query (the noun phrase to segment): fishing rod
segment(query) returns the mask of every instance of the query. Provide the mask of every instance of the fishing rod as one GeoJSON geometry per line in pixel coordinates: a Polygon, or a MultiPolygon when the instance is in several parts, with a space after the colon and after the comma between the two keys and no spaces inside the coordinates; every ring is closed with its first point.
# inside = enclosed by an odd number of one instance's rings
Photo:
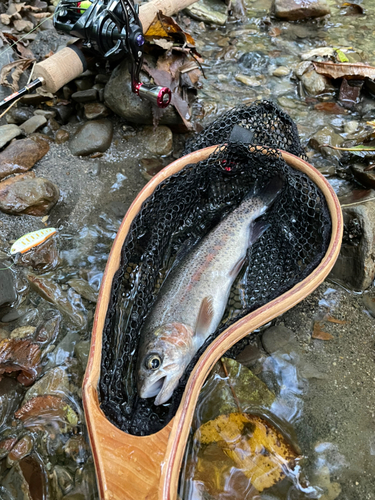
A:
{"type": "Polygon", "coordinates": [[[61,0],[54,13],[53,19],[56,30],[63,34],[68,34],[79,39],[75,43],[66,47],[47,59],[35,65],[33,73],[35,79],[23,88],[7,97],[0,104],[0,110],[6,108],[22,96],[41,86],[47,92],[55,93],[61,88],[84,72],[87,68],[87,63],[83,50],[88,51],[95,56],[110,61],[120,61],[126,57],[130,59],[129,69],[131,76],[131,83],[132,91],[141,98],[145,98],[160,108],[164,108],[169,105],[171,98],[171,92],[169,88],[155,85],[146,84],[140,81],[139,76],[143,60],[144,34],[159,11],[166,15],[171,15],[195,2],[197,0],[153,0],[141,6],[135,5],[133,0],[61,0]]]}

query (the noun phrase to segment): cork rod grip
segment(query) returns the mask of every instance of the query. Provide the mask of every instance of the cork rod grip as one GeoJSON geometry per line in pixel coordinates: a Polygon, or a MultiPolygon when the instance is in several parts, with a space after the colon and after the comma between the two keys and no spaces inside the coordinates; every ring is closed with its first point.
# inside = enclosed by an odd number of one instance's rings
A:
{"type": "Polygon", "coordinates": [[[54,93],[69,82],[80,75],[85,69],[86,64],[82,58],[76,50],[74,46],[68,46],[58,52],[35,66],[33,74],[35,78],[43,78],[44,80],[43,88],[49,92],[54,93]]]}

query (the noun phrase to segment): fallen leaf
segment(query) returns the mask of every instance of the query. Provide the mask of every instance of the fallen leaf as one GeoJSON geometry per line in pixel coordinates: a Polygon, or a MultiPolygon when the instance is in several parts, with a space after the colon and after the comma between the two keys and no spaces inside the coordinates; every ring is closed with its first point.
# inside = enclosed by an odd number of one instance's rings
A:
{"type": "Polygon", "coordinates": [[[272,486],[285,477],[284,469],[294,467],[298,454],[273,425],[258,416],[242,413],[232,413],[228,415],[222,415],[202,425],[195,433],[195,442],[201,445],[198,454],[198,460],[193,480],[203,482],[207,487],[208,493],[218,498],[225,488],[229,475],[217,473],[212,476],[212,467],[216,462],[222,470],[232,473],[234,468],[249,480],[256,490],[260,492],[272,486]],[[211,467],[211,475],[206,473],[211,467]]]}
{"type": "Polygon", "coordinates": [[[281,30],[280,28],[276,27],[271,27],[268,32],[268,34],[272,37],[276,37],[280,35],[282,31],[281,30]]]}
{"type": "Polygon", "coordinates": [[[2,24],[6,25],[10,25],[11,23],[11,16],[10,16],[7,14],[1,14],[0,16],[0,20],[2,24]]]}
{"type": "Polygon", "coordinates": [[[194,39],[188,33],[184,32],[181,28],[172,18],[165,15],[160,11],[159,11],[154,20],[145,34],[145,40],[151,40],[154,38],[165,38],[174,40],[179,41],[183,43],[187,43],[193,46],[195,45],[194,39]]]}
{"type": "Polygon", "coordinates": [[[15,93],[19,88],[18,82],[21,76],[26,70],[34,61],[34,59],[22,59],[9,63],[3,66],[0,73],[0,85],[6,86],[11,88],[15,93]],[[8,76],[11,75],[12,83],[8,82],[8,76]]]}
{"type": "Polygon", "coordinates": [[[158,39],[154,38],[153,41],[153,43],[159,46],[165,50],[170,50],[173,46],[173,42],[171,41],[166,40],[162,38],[158,39]]]}
{"type": "MultiPolygon", "coordinates": [[[[180,115],[185,125],[188,130],[193,130],[193,125],[189,122],[191,115],[188,103],[183,99],[182,99],[178,93],[173,91],[178,88],[178,82],[172,78],[172,76],[169,72],[155,68],[151,68],[147,63],[143,63],[143,68],[154,80],[157,85],[165,86],[169,88],[172,92],[171,103],[176,109],[180,115]]],[[[160,109],[154,111],[157,113],[156,118],[160,119],[164,110],[159,110],[160,109]]]]}
{"type": "Polygon", "coordinates": [[[345,11],[344,15],[356,15],[360,14],[360,15],[364,14],[364,10],[362,6],[354,3],[346,2],[340,6],[340,9],[344,9],[345,11]]]}
{"type": "Polygon", "coordinates": [[[345,109],[338,104],[333,102],[322,102],[315,105],[314,108],[315,109],[329,113],[336,114],[346,114],[347,112],[345,109]]]}
{"type": "Polygon", "coordinates": [[[312,338],[321,340],[326,341],[332,340],[334,337],[330,334],[322,330],[322,326],[321,323],[315,321],[313,329],[312,338]]]}
{"type": "Polygon", "coordinates": [[[349,60],[345,54],[341,49],[337,48],[336,50],[335,48],[336,55],[339,62],[344,63],[349,62],[349,60]]]}
{"type": "Polygon", "coordinates": [[[346,63],[322,62],[314,61],[313,64],[317,73],[321,74],[328,77],[336,79],[344,77],[348,79],[362,79],[366,78],[375,79],[375,67],[362,63],[346,63]]]}
{"type": "Polygon", "coordinates": [[[341,83],[339,97],[339,101],[346,109],[350,109],[359,102],[361,90],[365,80],[355,81],[355,85],[351,85],[346,78],[343,78],[341,83]]]}
{"type": "Polygon", "coordinates": [[[34,24],[30,21],[25,20],[21,19],[22,20],[15,20],[13,24],[14,24],[15,29],[20,32],[28,32],[34,28],[34,24]]]}
{"type": "Polygon", "coordinates": [[[34,382],[40,373],[41,367],[40,368],[41,352],[40,347],[29,339],[5,339],[0,342],[0,381],[4,373],[20,372],[17,379],[22,385],[29,386],[34,382]]]}
{"type": "Polygon", "coordinates": [[[344,320],[340,320],[329,315],[325,317],[325,321],[326,320],[332,323],[341,324],[347,324],[348,322],[344,320]]]}
{"type": "Polygon", "coordinates": [[[69,425],[71,427],[76,427],[78,423],[78,417],[74,410],[66,402],[62,397],[53,395],[40,395],[34,397],[28,401],[15,413],[15,417],[23,422],[25,427],[30,428],[44,428],[47,423],[57,423],[62,424],[66,431],[69,425]]]}

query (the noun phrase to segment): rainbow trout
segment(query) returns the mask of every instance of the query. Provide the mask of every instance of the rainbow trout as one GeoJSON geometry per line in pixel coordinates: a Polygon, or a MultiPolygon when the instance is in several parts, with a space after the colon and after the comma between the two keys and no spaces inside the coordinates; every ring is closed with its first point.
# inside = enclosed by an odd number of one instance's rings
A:
{"type": "Polygon", "coordinates": [[[245,260],[248,248],[261,236],[268,226],[256,219],[262,215],[272,203],[280,191],[282,183],[280,178],[274,178],[260,193],[247,195],[239,206],[230,213],[207,235],[170,271],[161,288],[156,301],[146,320],[141,332],[137,371],[138,381],[138,392],[141,398],[150,398],[156,396],[154,404],[159,405],[169,400],[187,366],[199,348],[217,328],[223,316],[229,296],[231,287],[245,260]]]}

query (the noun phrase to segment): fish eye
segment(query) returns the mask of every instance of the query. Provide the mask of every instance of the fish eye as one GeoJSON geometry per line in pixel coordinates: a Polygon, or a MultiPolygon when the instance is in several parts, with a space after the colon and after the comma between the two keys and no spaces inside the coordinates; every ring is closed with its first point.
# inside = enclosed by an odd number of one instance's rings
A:
{"type": "Polygon", "coordinates": [[[162,362],[161,357],[157,354],[151,354],[146,358],[145,363],[146,368],[150,369],[151,370],[156,370],[161,366],[162,362]]]}

